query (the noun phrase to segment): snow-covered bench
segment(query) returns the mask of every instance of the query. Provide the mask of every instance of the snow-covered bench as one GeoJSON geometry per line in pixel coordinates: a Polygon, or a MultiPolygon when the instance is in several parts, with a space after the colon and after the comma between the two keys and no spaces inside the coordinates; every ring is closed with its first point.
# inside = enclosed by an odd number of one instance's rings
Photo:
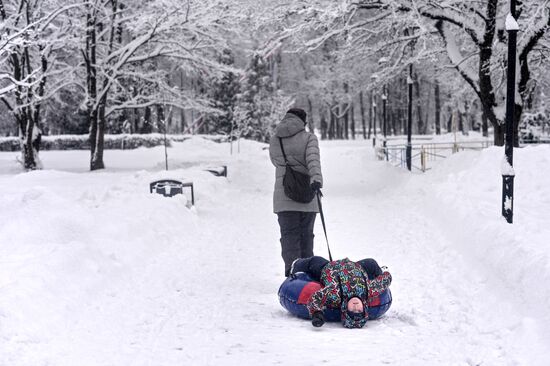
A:
{"type": "Polygon", "coordinates": [[[213,174],[218,177],[223,176],[223,177],[227,177],[227,167],[226,165],[222,165],[224,166],[208,168],[205,170],[213,174]]]}
{"type": "Polygon", "coordinates": [[[194,187],[192,181],[182,182],[177,180],[169,179],[164,179],[150,183],[150,193],[154,193],[161,194],[166,197],[171,197],[178,194],[183,194],[183,188],[190,188],[191,194],[191,202],[194,207],[194,187]]]}

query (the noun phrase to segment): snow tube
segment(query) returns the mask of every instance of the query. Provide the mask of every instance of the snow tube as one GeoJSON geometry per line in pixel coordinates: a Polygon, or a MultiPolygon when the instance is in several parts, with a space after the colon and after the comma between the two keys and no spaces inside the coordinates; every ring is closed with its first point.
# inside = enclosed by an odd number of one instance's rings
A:
{"type": "MultiPolygon", "coordinates": [[[[322,288],[321,284],[313,280],[305,273],[298,273],[295,278],[288,277],[281,285],[278,292],[280,302],[282,306],[292,314],[304,319],[310,319],[306,305],[313,293],[322,288]]],[[[368,308],[369,320],[377,319],[387,312],[391,305],[392,301],[391,291],[388,289],[372,300],[368,304],[368,308]]],[[[326,321],[341,321],[340,309],[327,308],[324,312],[326,321]]]]}

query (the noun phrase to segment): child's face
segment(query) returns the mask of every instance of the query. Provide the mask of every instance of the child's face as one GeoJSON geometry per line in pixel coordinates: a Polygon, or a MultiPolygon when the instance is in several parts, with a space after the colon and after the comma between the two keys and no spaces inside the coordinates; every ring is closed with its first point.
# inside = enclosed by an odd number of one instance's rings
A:
{"type": "Polygon", "coordinates": [[[361,300],[357,297],[353,297],[348,301],[347,306],[347,310],[352,312],[359,313],[363,312],[363,304],[361,300]]]}

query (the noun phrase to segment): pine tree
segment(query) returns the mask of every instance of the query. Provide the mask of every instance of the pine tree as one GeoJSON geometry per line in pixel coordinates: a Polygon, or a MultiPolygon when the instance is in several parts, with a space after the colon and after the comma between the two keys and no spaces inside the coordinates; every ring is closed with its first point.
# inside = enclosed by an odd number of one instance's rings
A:
{"type": "MultiPolygon", "coordinates": [[[[220,114],[208,116],[208,123],[211,131],[221,134],[230,134],[234,121],[234,113],[237,101],[237,96],[240,90],[240,86],[237,74],[231,71],[223,72],[223,77],[214,79],[211,82],[210,94],[211,106],[221,111],[220,114]]],[[[234,66],[234,57],[230,49],[225,49],[220,57],[220,63],[229,66],[234,66]]]]}
{"type": "Polygon", "coordinates": [[[238,104],[235,115],[238,126],[239,135],[246,138],[268,142],[274,127],[290,104],[290,98],[286,97],[283,93],[275,88],[270,71],[269,62],[258,54],[254,54],[247,70],[243,84],[243,91],[239,97],[238,104]]]}

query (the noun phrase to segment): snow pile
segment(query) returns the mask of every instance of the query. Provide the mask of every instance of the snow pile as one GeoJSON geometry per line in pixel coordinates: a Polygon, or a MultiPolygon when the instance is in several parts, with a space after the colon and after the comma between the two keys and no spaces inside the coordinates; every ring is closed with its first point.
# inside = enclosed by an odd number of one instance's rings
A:
{"type": "Polygon", "coordinates": [[[423,190],[430,199],[424,209],[430,211],[432,216],[438,220],[457,249],[483,271],[491,283],[514,304],[516,311],[529,318],[541,319],[545,322],[537,326],[549,328],[550,289],[546,284],[550,282],[550,248],[547,241],[550,236],[550,187],[547,183],[550,179],[550,145],[540,145],[514,150],[514,169],[505,160],[505,169],[501,167],[505,149],[495,147],[479,152],[464,152],[451,157],[423,177],[416,187],[423,190]],[[501,215],[502,173],[515,173],[514,224],[510,226],[501,215]]]}
{"type": "MultiPolygon", "coordinates": [[[[142,147],[148,147],[163,146],[165,141],[163,133],[152,133],[148,134],[106,134],[104,137],[104,149],[119,149],[123,150],[134,149],[142,147]]],[[[40,147],[41,150],[90,150],[89,138],[89,134],[84,135],[52,135],[42,136],[40,147]]],[[[20,138],[15,136],[10,137],[0,137],[0,151],[20,151],[20,138]]],[[[187,140],[193,138],[193,135],[180,135],[168,134],[166,137],[168,147],[174,142],[182,142],[187,140]]],[[[224,135],[196,135],[203,139],[218,142],[227,141],[228,136],[224,135]]]]}
{"type": "Polygon", "coordinates": [[[519,30],[519,26],[516,20],[512,14],[510,13],[508,13],[506,18],[505,27],[507,31],[517,31],[519,30]]]}

